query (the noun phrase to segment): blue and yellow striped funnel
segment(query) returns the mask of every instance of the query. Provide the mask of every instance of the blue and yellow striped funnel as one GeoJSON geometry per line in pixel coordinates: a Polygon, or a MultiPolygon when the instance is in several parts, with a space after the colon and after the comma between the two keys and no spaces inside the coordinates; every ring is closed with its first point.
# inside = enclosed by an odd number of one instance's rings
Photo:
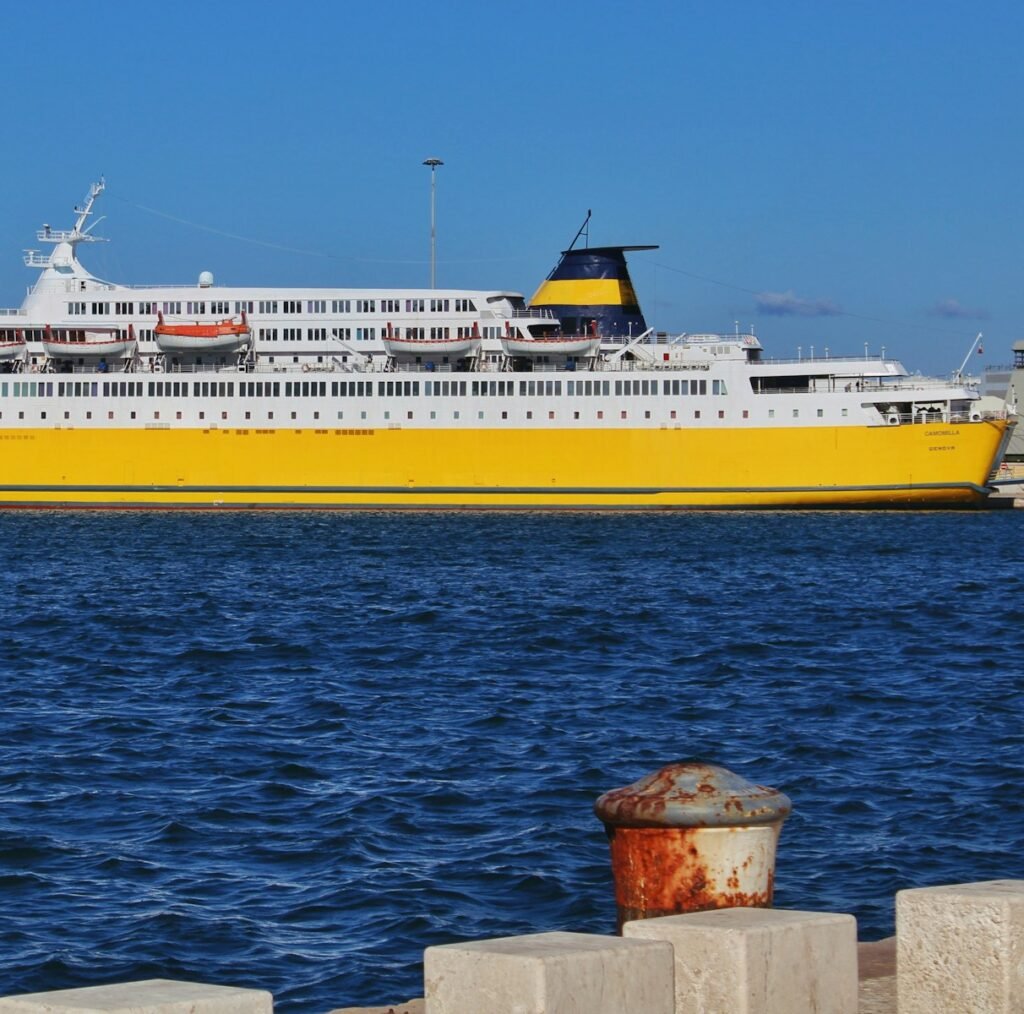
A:
{"type": "Polygon", "coordinates": [[[595,332],[602,336],[636,336],[647,329],[629,274],[624,254],[628,251],[657,249],[657,246],[605,246],[564,250],[558,264],[531,299],[530,307],[551,309],[560,319],[563,334],[581,334],[595,332]]]}

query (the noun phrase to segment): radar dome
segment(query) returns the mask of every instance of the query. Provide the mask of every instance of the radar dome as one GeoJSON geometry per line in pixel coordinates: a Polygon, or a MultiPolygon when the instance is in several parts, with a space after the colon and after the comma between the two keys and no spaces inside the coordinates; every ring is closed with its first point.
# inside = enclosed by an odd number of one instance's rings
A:
{"type": "Polygon", "coordinates": [[[214,282],[214,277],[212,273],[208,271],[204,271],[200,273],[198,282],[199,286],[203,288],[212,287],[214,282]]]}

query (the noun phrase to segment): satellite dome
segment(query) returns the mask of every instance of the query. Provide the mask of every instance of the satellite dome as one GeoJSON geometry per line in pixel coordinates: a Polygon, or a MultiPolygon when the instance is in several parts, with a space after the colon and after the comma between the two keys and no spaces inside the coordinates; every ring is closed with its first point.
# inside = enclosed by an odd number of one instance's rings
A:
{"type": "Polygon", "coordinates": [[[214,275],[209,271],[202,271],[199,276],[199,280],[198,281],[199,287],[204,288],[212,287],[214,282],[214,275]]]}

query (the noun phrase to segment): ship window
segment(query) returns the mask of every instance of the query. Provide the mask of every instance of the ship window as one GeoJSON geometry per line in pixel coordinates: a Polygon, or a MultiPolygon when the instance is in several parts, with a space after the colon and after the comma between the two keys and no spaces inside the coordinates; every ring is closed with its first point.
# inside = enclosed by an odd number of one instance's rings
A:
{"type": "Polygon", "coordinates": [[[622,419],[626,419],[628,418],[628,414],[626,410],[622,410],[620,414],[620,418],[622,419]]]}
{"type": "Polygon", "coordinates": [[[842,416],[847,418],[848,414],[848,409],[843,407],[842,412],[842,416]]]}
{"type": "Polygon", "coordinates": [[[458,393],[461,397],[466,395],[467,385],[465,381],[461,381],[457,383],[459,388],[458,393]]]}
{"type": "Polygon", "coordinates": [[[602,410],[597,411],[597,418],[600,420],[604,418],[604,414],[602,410]]]}
{"type": "Polygon", "coordinates": [[[799,409],[795,408],[792,410],[793,416],[793,418],[798,418],[799,416],[799,409]]]}
{"type": "Polygon", "coordinates": [[[527,410],[526,415],[527,420],[531,420],[533,416],[532,411],[528,411],[527,410]]]}
{"type": "Polygon", "coordinates": [[[646,420],[651,418],[651,414],[650,410],[645,410],[644,416],[646,420]]]}
{"type": "Polygon", "coordinates": [[[701,415],[701,414],[700,410],[695,410],[694,414],[694,418],[696,419],[700,419],[701,415]]]}
{"type": "Polygon", "coordinates": [[[707,395],[707,381],[702,379],[698,382],[699,384],[699,395],[707,395]]]}
{"type": "Polygon", "coordinates": [[[743,410],[742,414],[742,418],[746,419],[749,418],[749,414],[748,410],[743,410]]]}
{"type": "Polygon", "coordinates": [[[768,416],[770,418],[774,418],[775,416],[775,410],[773,409],[769,409],[768,416]]]}
{"type": "Polygon", "coordinates": [[[817,417],[822,419],[823,415],[823,409],[819,408],[817,411],[817,417]]]}
{"type": "Polygon", "coordinates": [[[718,417],[719,419],[723,419],[725,418],[725,414],[724,410],[719,410],[718,413],[718,417]]]}

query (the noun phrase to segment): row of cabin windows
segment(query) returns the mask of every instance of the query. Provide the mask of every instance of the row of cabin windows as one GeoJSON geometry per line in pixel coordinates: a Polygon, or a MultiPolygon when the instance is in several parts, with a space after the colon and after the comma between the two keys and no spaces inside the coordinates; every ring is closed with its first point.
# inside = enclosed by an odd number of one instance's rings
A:
{"type": "Polygon", "coordinates": [[[453,304],[456,312],[477,312],[474,302],[467,298],[450,299],[446,298],[383,299],[244,300],[140,301],[71,301],[67,305],[69,315],[105,316],[112,312],[118,316],[139,314],[185,314],[189,316],[253,313],[257,307],[260,314],[301,314],[352,313],[375,313],[379,302],[381,312],[388,313],[409,312],[414,313],[435,312],[450,312],[453,304]]]}
{"type": "MultiPolygon", "coordinates": [[[[564,390],[567,396],[608,396],[611,392],[611,382],[607,380],[502,380],[460,381],[423,381],[423,392],[427,397],[474,396],[508,397],[516,394],[517,386],[519,396],[561,396],[564,390]]],[[[151,397],[189,397],[190,381],[127,381],[57,381],[56,386],[57,396],[104,396],[137,397],[145,394],[151,397]]],[[[191,395],[197,397],[233,397],[235,390],[235,381],[191,381],[191,395]]],[[[374,381],[335,381],[330,384],[331,397],[364,397],[373,395],[374,381]]],[[[284,381],[284,396],[327,397],[327,381],[284,381]]],[[[421,381],[376,381],[376,393],[380,396],[420,396],[421,381]]],[[[9,383],[14,397],[53,396],[55,381],[14,381],[9,383]]],[[[281,392],[282,382],[243,381],[238,383],[238,394],[244,397],[278,396],[281,392]]],[[[615,395],[657,395],[657,381],[614,381],[615,395]]],[[[687,394],[678,381],[663,381],[663,394],[687,394]]],[[[0,395],[7,396],[8,386],[7,382],[0,384],[0,395]]],[[[702,385],[706,394],[706,381],[690,381],[692,385],[702,385]]]]}

